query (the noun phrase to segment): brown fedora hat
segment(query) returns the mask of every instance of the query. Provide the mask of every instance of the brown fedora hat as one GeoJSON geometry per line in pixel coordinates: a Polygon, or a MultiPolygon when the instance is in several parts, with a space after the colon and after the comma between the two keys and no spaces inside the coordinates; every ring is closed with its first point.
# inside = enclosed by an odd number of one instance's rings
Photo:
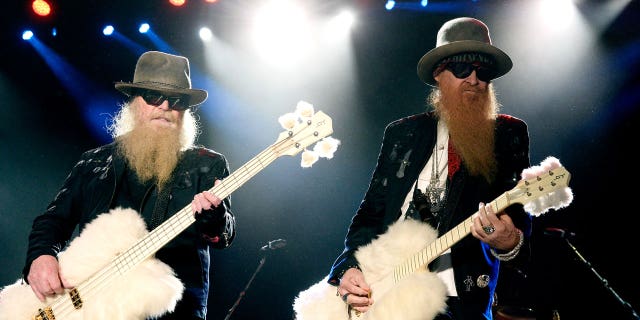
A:
{"type": "Polygon", "coordinates": [[[115,88],[126,95],[131,96],[136,89],[146,89],[159,91],[164,93],[185,95],[189,97],[188,105],[191,107],[201,104],[206,100],[208,95],[207,91],[199,89],[192,89],[190,75],[189,61],[186,57],[164,53],[157,51],[149,51],[142,54],[139,58],[136,65],[133,80],[133,82],[119,82],[115,83],[115,88]]]}
{"type": "Polygon", "coordinates": [[[423,55],[418,64],[417,69],[419,78],[424,82],[430,85],[435,85],[436,81],[433,77],[433,73],[434,69],[441,60],[447,57],[466,52],[481,53],[491,56],[495,61],[494,67],[497,73],[496,79],[505,74],[511,69],[513,65],[509,56],[500,49],[492,45],[488,27],[480,20],[468,17],[462,17],[446,21],[439,30],[437,36],[436,47],[423,55]]]}

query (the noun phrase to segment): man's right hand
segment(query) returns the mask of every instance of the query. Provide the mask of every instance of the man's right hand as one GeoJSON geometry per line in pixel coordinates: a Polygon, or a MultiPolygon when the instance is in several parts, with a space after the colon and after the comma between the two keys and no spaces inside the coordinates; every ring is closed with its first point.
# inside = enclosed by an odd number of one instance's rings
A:
{"type": "Polygon", "coordinates": [[[55,256],[48,255],[42,255],[32,261],[27,279],[32,290],[40,301],[44,302],[46,296],[51,296],[55,294],[60,294],[64,293],[65,284],[66,282],[60,274],[59,263],[55,256]]]}
{"type": "Polygon", "coordinates": [[[365,280],[362,271],[356,268],[349,268],[343,275],[337,290],[340,295],[346,303],[350,305],[353,309],[362,312],[366,312],[373,303],[374,302],[370,295],[371,289],[365,280]]]}

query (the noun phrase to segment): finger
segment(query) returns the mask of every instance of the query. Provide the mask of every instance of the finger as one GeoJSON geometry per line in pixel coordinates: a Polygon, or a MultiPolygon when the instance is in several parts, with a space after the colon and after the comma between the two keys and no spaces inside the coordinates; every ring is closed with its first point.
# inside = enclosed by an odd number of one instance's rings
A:
{"type": "Polygon", "coordinates": [[[485,225],[486,215],[486,213],[484,209],[484,205],[483,203],[479,203],[476,217],[477,219],[480,224],[480,226],[485,225]]]}
{"type": "Polygon", "coordinates": [[[191,204],[192,206],[192,211],[196,213],[200,213],[202,210],[202,208],[198,200],[194,197],[194,199],[191,204]]]}
{"type": "Polygon", "coordinates": [[[50,290],[45,293],[52,296],[55,293],[59,294],[64,293],[64,290],[63,285],[58,275],[49,278],[49,284],[50,290]]]}
{"type": "Polygon", "coordinates": [[[348,279],[351,281],[347,281],[347,287],[348,292],[352,293],[359,296],[368,295],[370,291],[370,288],[362,276],[357,276],[359,277],[355,277],[348,279]]]}
{"type": "Polygon", "coordinates": [[[482,227],[483,225],[481,221],[480,214],[473,219],[472,233],[474,231],[478,232],[481,231],[482,231],[482,227]]]}
{"type": "Polygon", "coordinates": [[[358,307],[368,307],[370,304],[370,300],[368,295],[362,296],[351,294],[350,293],[347,297],[347,303],[353,307],[357,308],[358,307]]]}
{"type": "Polygon", "coordinates": [[[45,298],[44,294],[39,291],[35,286],[31,286],[32,291],[33,291],[36,296],[41,302],[45,302],[45,298]]]}
{"type": "Polygon", "coordinates": [[[74,287],[64,276],[61,270],[60,275],[60,279],[62,284],[65,289],[70,289],[74,287]]]}
{"type": "Polygon", "coordinates": [[[357,311],[364,313],[368,311],[370,307],[369,305],[365,306],[353,306],[352,304],[352,308],[357,311]]]}
{"type": "Polygon", "coordinates": [[[216,207],[219,206],[222,201],[221,200],[221,199],[209,191],[206,191],[202,193],[202,194],[205,199],[214,206],[216,207]]]}

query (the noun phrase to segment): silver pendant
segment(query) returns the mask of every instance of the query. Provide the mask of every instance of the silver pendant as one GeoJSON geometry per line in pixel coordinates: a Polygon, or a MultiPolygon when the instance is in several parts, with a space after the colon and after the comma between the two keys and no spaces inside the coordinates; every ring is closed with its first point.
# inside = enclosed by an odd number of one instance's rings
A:
{"type": "Polygon", "coordinates": [[[444,205],[444,199],[443,195],[445,188],[438,186],[439,182],[439,177],[431,178],[429,185],[427,189],[427,197],[429,201],[430,205],[430,209],[432,213],[436,213],[440,211],[444,205]]]}

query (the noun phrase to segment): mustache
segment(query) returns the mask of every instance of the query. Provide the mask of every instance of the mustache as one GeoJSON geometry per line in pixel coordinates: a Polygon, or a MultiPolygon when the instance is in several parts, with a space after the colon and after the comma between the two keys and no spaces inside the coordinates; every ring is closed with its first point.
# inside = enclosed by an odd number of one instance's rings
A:
{"type": "Polygon", "coordinates": [[[170,122],[175,123],[177,119],[171,113],[164,111],[160,111],[154,113],[151,118],[154,119],[163,119],[170,122]]]}
{"type": "Polygon", "coordinates": [[[471,91],[477,93],[484,93],[488,91],[483,89],[478,87],[479,86],[474,86],[464,83],[461,88],[463,92],[464,91],[471,91]]]}

